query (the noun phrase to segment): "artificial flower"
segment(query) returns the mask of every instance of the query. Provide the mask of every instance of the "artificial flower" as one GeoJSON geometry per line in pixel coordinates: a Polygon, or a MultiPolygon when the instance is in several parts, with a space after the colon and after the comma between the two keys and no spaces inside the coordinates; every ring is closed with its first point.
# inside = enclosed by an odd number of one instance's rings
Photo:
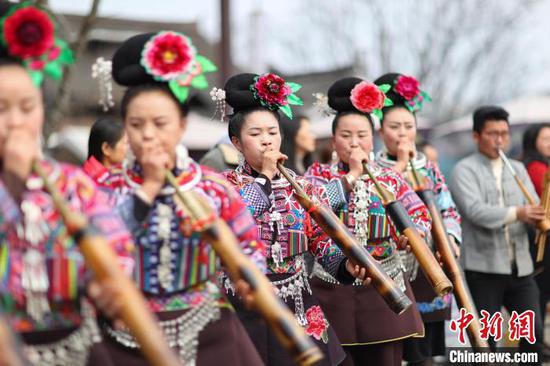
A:
{"type": "Polygon", "coordinates": [[[142,55],[142,64],[148,72],[158,81],[169,81],[189,72],[192,68],[195,62],[196,50],[188,37],[178,33],[167,31],[169,32],[161,32],[153,37],[145,44],[142,55]]]}
{"type": "Polygon", "coordinates": [[[303,105],[303,101],[294,93],[300,89],[302,86],[296,83],[287,82],[281,77],[272,73],[257,76],[254,83],[250,86],[250,90],[254,93],[254,97],[264,106],[272,110],[280,110],[290,119],[292,119],[292,113],[290,105],[303,105]]]}
{"type": "Polygon", "coordinates": [[[396,81],[394,88],[395,91],[405,99],[409,101],[418,96],[420,92],[419,86],[419,82],[413,77],[409,76],[401,75],[396,81]]]}
{"type": "Polygon", "coordinates": [[[372,83],[366,81],[362,81],[356,85],[351,91],[350,99],[354,107],[358,110],[365,113],[370,113],[377,109],[381,109],[384,105],[385,96],[378,86],[372,83]]]}
{"type": "Polygon", "coordinates": [[[22,59],[33,57],[39,57],[54,45],[55,40],[54,33],[54,26],[48,14],[38,8],[31,6],[19,8],[5,18],[3,22],[3,41],[8,47],[8,51],[11,56],[18,57],[22,59]]]}

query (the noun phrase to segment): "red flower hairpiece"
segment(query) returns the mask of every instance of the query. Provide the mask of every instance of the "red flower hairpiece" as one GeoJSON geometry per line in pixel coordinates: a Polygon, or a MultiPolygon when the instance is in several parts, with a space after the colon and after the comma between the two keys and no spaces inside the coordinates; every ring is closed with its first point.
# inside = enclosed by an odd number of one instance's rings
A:
{"type": "Polygon", "coordinates": [[[257,76],[254,83],[250,86],[250,90],[254,93],[254,97],[264,106],[272,110],[281,110],[290,119],[292,119],[292,113],[290,105],[303,105],[303,101],[294,93],[301,88],[300,84],[285,81],[282,77],[272,73],[257,76]]]}
{"type": "Polygon", "coordinates": [[[55,79],[60,79],[63,71],[63,66],[74,62],[72,52],[65,41],[55,38],[55,26],[49,13],[29,2],[18,5],[14,5],[6,15],[0,19],[1,43],[7,47],[8,54],[12,57],[20,59],[31,75],[35,85],[41,85],[44,73],[55,79]]]}
{"type": "Polygon", "coordinates": [[[397,78],[394,87],[395,92],[401,96],[406,100],[405,105],[411,112],[415,112],[421,110],[424,101],[431,101],[430,97],[425,91],[420,90],[419,83],[417,79],[411,76],[402,75],[397,78]]]}
{"type": "Polygon", "coordinates": [[[386,97],[385,93],[391,87],[386,84],[378,87],[376,84],[366,81],[361,81],[360,83],[356,84],[352,90],[351,89],[350,99],[354,107],[358,110],[364,113],[372,113],[381,118],[382,113],[381,110],[384,107],[393,105],[392,101],[386,97]]]}
{"type": "Polygon", "coordinates": [[[152,37],[145,45],[142,52],[141,64],[150,75],[156,80],[163,82],[167,82],[171,90],[181,103],[187,99],[189,92],[189,87],[193,87],[199,89],[206,89],[209,85],[204,73],[216,71],[217,67],[207,58],[198,54],[190,38],[180,33],[171,31],[163,31],[152,37]]]}

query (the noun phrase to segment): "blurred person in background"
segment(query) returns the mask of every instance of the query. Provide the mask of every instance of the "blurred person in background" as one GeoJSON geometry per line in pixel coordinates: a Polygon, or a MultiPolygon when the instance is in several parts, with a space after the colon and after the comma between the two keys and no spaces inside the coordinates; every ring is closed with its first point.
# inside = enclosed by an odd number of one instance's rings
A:
{"type": "Polygon", "coordinates": [[[432,144],[427,141],[423,141],[418,144],[418,146],[419,150],[424,154],[427,160],[433,162],[433,163],[437,163],[439,156],[439,154],[436,148],[432,144]]]}
{"type": "Polygon", "coordinates": [[[548,164],[550,160],[550,123],[544,123],[546,124],[535,125],[528,128],[523,135],[523,153],[522,160],[532,181],[538,195],[541,196],[543,189],[544,176],[548,169],[548,164]]]}
{"type": "MultiPolygon", "coordinates": [[[[523,153],[522,160],[532,181],[538,195],[541,196],[544,189],[544,177],[548,170],[548,164],[550,157],[550,122],[545,124],[533,125],[526,130],[523,136],[523,153]]],[[[546,305],[550,297],[550,247],[547,241],[543,260],[541,264],[543,271],[534,277],[539,288],[540,296],[539,295],[541,309],[542,323],[544,324],[546,313],[546,305]]],[[[533,227],[528,231],[530,239],[532,254],[536,253],[535,236],[535,231],[533,227]]]]}
{"type": "Polygon", "coordinates": [[[239,151],[234,147],[229,138],[229,136],[225,136],[200,159],[199,163],[202,165],[207,166],[219,172],[231,169],[235,169],[239,163],[239,151]]]}
{"type": "Polygon", "coordinates": [[[88,143],[88,158],[83,165],[83,170],[101,187],[119,187],[122,183],[122,164],[128,152],[128,141],[121,122],[109,119],[98,119],[91,127],[88,143]]]}
{"type": "Polygon", "coordinates": [[[303,115],[298,115],[291,120],[282,115],[281,122],[283,141],[281,145],[281,152],[289,158],[285,163],[287,167],[295,172],[299,175],[303,175],[307,169],[313,162],[313,153],[316,147],[316,137],[312,130],[311,122],[309,118],[303,115]]]}

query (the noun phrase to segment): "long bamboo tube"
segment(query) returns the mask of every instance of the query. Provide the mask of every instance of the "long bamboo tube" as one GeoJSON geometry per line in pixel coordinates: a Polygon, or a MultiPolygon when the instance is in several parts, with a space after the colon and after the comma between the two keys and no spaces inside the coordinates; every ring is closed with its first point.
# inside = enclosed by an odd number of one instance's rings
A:
{"type": "Polygon", "coordinates": [[[87,264],[99,282],[114,281],[120,283],[120,295],[121,311],[120,316],[138,342],[144,355],[153,366],[176,366],[181,364],[173,351],[167,344],[155,318],[148,306],[143,296],[128,276],[122,271],[116,254],[103,237],[89,225],[86,217],[78,212],[72,211],[56,187],[48,181],[48,177],[38,161],[34,161],[33,169],[41,178],[45,188],[50,195],[55,206],[62,218],[69,234],[74,237],[87,264]]]}
{"type": "Polygon", "coordinates": [[[456,258],[440,211],[437,205],[432,191],[425,188],[424,182],[414,167],[414,164],[410,161],[411,170],[415,181],[413,187],[415,191],[426,205],[432,218],[432,226],[431,231],[435,246],[440,255],[443,266],[453,285],[453,291],[459,308],[463,308],[474,317],[472,321],[466,329],[471,344],[474,349],[487,349],[488,345],[487,341],[480,337],[480,332],[481,328],[478,313],[465,279],[464,274],[456,258]]]}
{"type": "Polygon", "coordinates": [[[365,268],[367,276],[371,277],[373,286],[382,297],[391,309],[397,314],[401,314],[411,306],[412,302],[405,294],[385,272],[380,265],[370,254],[356,239],[334,213],[330,208],[315,203],[289,173],[287,169],[280,163],[278,163],[278,169],[291,185],[295,192],[298,202],[309,212],[316,222],[325,232],[340,248],[345,255],[355,264],[365,268]]]}
{"type": "Polygon", "coordinates": [[[169,184],[176,189],[176,196],[180,200],[186,211],[195,221],[203,223],[202,236],[209,242],[224,264],[232,281],[244,280],[251,287],[255,309],[261,314],[272,329],[281,343],[291,354],[298,365],[305,366],[314,365],[324,357],[322,353],[305,332],[297,323],[293,315],[285,304],[275,294],[271,283],[259,269],[241,250],[238,240],[225,221],[218,217],[214,216],[212,210],[197,193],[191,190],[182,191],[171,172],[167,171],[165,177],[169,184]]]}
{"type": "Polygon", "coordinates": [[[438,296],[442,296],[452,291],[453,287],[451,282],[447,277],[428,246],[415,227],[402,203],[397,200],[392,193],[383,188],[369,168],[368,164],[364,163],[364,170],[373,182],[385,208],[393,223],[401,234],[407,237],[411,249],[419,264],[435,292],[438,296]]]}

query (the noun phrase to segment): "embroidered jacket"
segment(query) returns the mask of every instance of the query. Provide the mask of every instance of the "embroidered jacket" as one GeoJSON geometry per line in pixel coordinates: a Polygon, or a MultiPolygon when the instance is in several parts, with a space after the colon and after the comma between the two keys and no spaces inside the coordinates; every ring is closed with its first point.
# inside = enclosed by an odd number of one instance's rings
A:
{"type": "MultiPolygon", "coordinates": [[[[2,309],[7,315],[13,329],[19,332],[35,331],[73,327],[79,324],[81,320],[79,299],[85,291],[86,269],[83,257],[73,239],[68,236],[62,220],[52,201],[50,195],[43,190],[40,178],[32,175],[27,182],[27,188],[22,197],[22,202],[19,206],[10,196],[5,186],[0,181],[0,294],[2,309]]],[[[55,162],[46,162],[43,167],[49,174],[49,181],[56,185],[73,210],[85,214],[89,219],[91,224],[103,234],[118,254],[122,265],[130,272],[133,266],[131,237],[120,218],[115,214],[107,202],[107,196],[96,188],[95,184],[79,168],[55,162]]]]}
{"type": "MultiPolygon", "coordinates": [[[[246,161],[243,166],[235,170],[231,170],[224,173],[227,178],[238,190],[246,205],[256,221],[261,239],[270,246],[267,251],[268,261],[267,274],[294,273],[300,270],[297,259],[299,255],[308,251],[312,253],[329,274],[336,276],[344,256],[340,250],[301,206],[294,196],[293,189],[285,178],[271,180],[271,192],[269,196],[255,180],[256,173],[246,161]]],[[[315,187],[304,179],[291,172],[307,194],[322,203],[328,204],[328,198],[324,189],[315,187]]]]}
{"type": "Polygon", "coordinates": [[[108,169],[95,158],[96,157],[91,156],[84,163],[82,168],[87,175],[94,180],[99,187],[110,189],[116,189],[125,186],[124,177],[122,170],[122,166],[115,166],[110,169],[108,169]]]}
{"type": "MultiPolygon", "coordinates": [[[[364,175],[358,179],[358,184],[363,185],[366,191],[365,197],[357,197],[358,191],[356,189],[348,194],[344,193],[341,178],[350,169],[341,163],[331,165],[315,163],[307,170],[305,177],[316,185],[325,187],[328,193],[330,204],[333,210],[356,236],[362,235],[366,237],[367,243],[366,247],[374,258],[381,260],[392,256],[396,249],[397,238],[398,234],[387,215],[380,199],[377,194],[373,183],[368,176],[364,175]]],[[[370,165],[382,186],[394,194],[404,205],[417,228],[427,234],[431,227],[431,221],[426,207],[408,185],[401,176],[389,169],[370,165]]]]}
{"type": "MultiPolygon", "coordinates": [[[[425,156],[421,153],[417,153],[414,161],[415,169],[425,178],[425,182],[429,190],[433,191],[435,196],[437,205],[440,209],[443,220],[449,235],[452,235],[460,243],[462,234],[460,223],[461,219],[460,215],[452,198],[451,194],[446,185],[445,178],[441,172],[437,164],[431,161],[427,160],[425,156]]],[[[389,168],[393,167],[397,161],[393,158],[382,151],[377,154],[376,159],[377,164],[384,167],[389,168]]],[[[410,183],[412,180],[410,166],[407,166],[407,173],[402,176],[410,183]]]]}
{"type": "MultiPolygon", "coordinates": [[[[136,164],[132,169],[128,170],[125,181],[128,189],[117,197],[117,208],[134,237],[137,249],[135,280],[146,296],[153,311],[164,311],[185,309],[199,302],[207,291],[221,302],[225,301],[217,287],[206,284],[215,282],[215,275],[220,269],[219,260],[211,246],[201,239],[199,232],[194,231],[189,217],[181,207],[179,200],[174,196],[175,190],[166,185],[149,208],[133,193],[142,182],[140,166],[136,164]]],[[[179,181],[181,190],[192,189],[206,200],[217,215],[226,221],[238,238],[244,252],[261,268],[265,269],[265,248],[260,240],[253,220],[242,201],[223,177],[206,167],[200,166],[189,158],[186,168],[176,168],[173,172],[179,181]]]]}
{"type": "MultiPolygon", "coordinates": [[[[460,216],[445,182],[445,178],[436,164],[426,159],[425,155],[418,152],[413,162],[416,171],[423,176],[427,188],[433,192],[448,234],[453,236],[457,242],[461,241],[462,232],[460,225],[460,216]]],[[[442,297],[433,296],[432,298],[425,295],[431,292],[419,290],[423,293],[416,292],[417,287],[413,285],[415,291],[417,306],[420,313],[425,314],[433,313],[450,307],[452,298],[449,294],[442,297]]],[[[396,159],[381,151],[376,156],[376,162],[381,166],[389,168],[393,167],[396,163],[396,159]]],[[[410,254],[404,257],[411,273],[411,280],[414,280],[418,264],[410,254]]],[[[403,175],[405,179],[409,182],[413,181],[412,171],[409,164],[407,170],[403,175]]]]}

